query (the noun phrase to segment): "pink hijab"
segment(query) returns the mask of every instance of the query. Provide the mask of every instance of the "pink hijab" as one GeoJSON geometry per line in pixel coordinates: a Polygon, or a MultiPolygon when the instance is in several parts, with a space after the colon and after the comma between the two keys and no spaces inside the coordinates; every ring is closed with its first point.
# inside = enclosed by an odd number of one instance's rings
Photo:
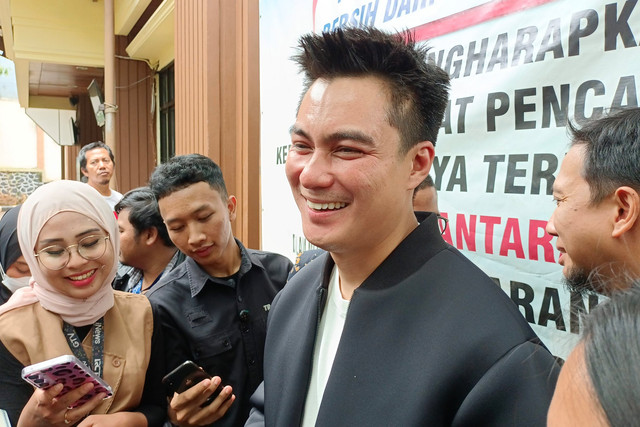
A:
{"type": "Polygon", "coordinates": [[[115,258],[119,253],[119,234],[116,220],[112,210],[102,196],[92,186],[77,181],[61,180],[42,185],[30,195],[22,206],[18,218],[18,236],[21,249],[32,275],[31,286],[17,290],[6,304],[0,305],[0,315],[12,309],[39,301],[43,308],[59,315],[68,323],[75,326],[82,326],[92,324],[104,315],[115,304],[111,283],[117,272],[117,262],[114,262],[107,279],[95,294],[85,299],[77,299],[62,294],[46,282],[42,266],[34,255],[34,251],[40,231],[49,219],[60,212],[77,212],[93,220],[106,230],[115,258]]]}

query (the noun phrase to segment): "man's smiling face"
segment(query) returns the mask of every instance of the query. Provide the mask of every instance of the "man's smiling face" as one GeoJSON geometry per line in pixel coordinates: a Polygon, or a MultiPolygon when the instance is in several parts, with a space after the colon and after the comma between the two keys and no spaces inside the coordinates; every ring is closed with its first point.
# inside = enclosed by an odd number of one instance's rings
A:
{"type": "Polygon", "coordinates": [[[286,174],[301,215],[304,234],[310,242],[326,250],[337,252],[376,246],[396,229],[398,219],[410,207],[412,186],[408,183],[412,165],[411,155],[400,155],[400,135],[398,129],[390,125],[388,117],[389,101],[388,89],[383,81],[374,77],[338,77],[331,80],[320,79],[313,83],[303,99],[291,133],[292,143],[286,162],[286,174]]]}

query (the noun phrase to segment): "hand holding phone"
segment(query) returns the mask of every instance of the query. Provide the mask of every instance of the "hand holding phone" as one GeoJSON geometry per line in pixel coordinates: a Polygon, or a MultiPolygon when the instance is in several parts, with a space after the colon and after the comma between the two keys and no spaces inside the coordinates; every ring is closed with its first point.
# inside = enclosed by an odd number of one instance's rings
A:
{"type": "MultiPolygon", "coordinates": [[[[167,385],[167,386],[171,392],[180,393],[184,392],[203,380],[213,378],[204,369],[193,362],[188,360],[167,374],[162,380],[163,384],[167,385]]],[[[207,399],[201,406],[205,406],[211,403],[219,394],[223,388],[221,383],[218,388],[207,399]]]]}
{"type": "Polygon", "coordinates": [[[113,395],[111,387],[81,361],[72,355],[65,355],[27,366],[22,369],[22,378],[36,387],[40,388],[45,390],[59,383],[63,384],[63,388],[59,395],[62,396],[72,390],[76,389],[89,381],[95,385],[93,389],[68,407],[73,408],[82,405],[101,392],[106,394],[105,400],[113,395]]]}

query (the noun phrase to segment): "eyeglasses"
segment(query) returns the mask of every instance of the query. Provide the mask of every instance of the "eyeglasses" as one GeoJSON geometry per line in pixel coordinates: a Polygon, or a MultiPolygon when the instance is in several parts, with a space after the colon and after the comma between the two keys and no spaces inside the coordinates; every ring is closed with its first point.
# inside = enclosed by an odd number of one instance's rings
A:
{"type": "Polygon", "coordinates": [[[443,234],[444,234],[447,229],[448,225],[449,219],[439,214],[437,214],[437,218],[439,227],[442,235],[443,234]]]}
{"type": "Polygon", "coordinates": [[[34,255],[38,258],[44,267],[51,270],[59,270],[63,268],[69,263],[71,256],[70,248],[77,247],[77,253],[83,258],[87,260],[94,260],[103,256],[107,246],[106,242],[110,236],[96,235],[89,235],[79,240],[76,244],[65,247],[58,245],[47,246],[34,255]]]}

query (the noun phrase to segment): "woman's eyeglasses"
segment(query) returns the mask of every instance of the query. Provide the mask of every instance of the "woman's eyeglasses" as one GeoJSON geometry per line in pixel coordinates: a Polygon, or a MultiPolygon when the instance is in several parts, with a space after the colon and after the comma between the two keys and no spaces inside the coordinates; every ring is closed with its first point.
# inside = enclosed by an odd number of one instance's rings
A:
{"type": "Polygon", "coordinates": [[[76,247],[79,255],[86,260],[94,260],[103,256],[106,250],[107,244],[106,242],[110,236],[98,235],[89,235],[79,240],[76,244],[65,247],[58,245],[47,246],[35,254],[45,268],[52,270],[60,270],[66,266],[70,260],[72,247],[76,247]]]}

